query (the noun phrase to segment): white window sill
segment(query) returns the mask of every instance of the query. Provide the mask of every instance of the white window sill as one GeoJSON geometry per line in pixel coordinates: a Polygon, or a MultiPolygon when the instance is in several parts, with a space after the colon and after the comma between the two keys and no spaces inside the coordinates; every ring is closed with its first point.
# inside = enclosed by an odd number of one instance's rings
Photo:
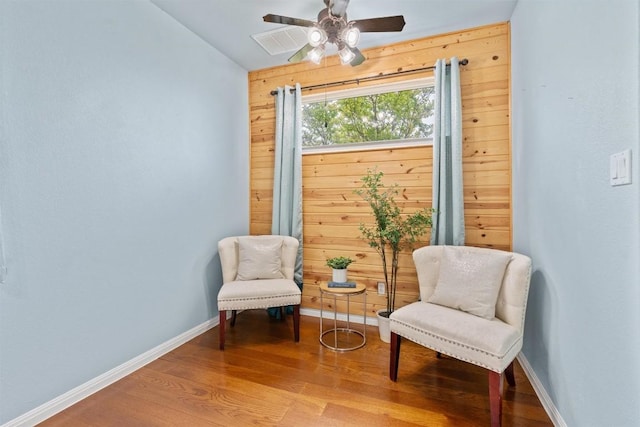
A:
{"type": "Polygon", "coordinates": [[[302,155],[334,153],[339,152],[347,152],[368,151],[384,149],[393,149],[414,147],[423,146],[429,146],[433,145],[433,141],[431,137],[430,139],[421,139],[397,141],[381,141],[361,143],[342,144],[302,147],[302,155]]]}

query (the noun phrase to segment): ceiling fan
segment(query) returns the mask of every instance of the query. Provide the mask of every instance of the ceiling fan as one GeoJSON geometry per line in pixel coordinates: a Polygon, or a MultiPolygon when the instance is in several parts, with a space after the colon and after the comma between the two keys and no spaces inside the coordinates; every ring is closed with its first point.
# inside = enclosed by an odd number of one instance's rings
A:
{"type": "Polygon", "coordinates": [[[318,65],[325,53],[325,44],[330,43],[336,45],[342,64],[360,65],[366,59],[357,46],[361,32],[383,32],[402,31],[405,21],[403,15],[348,21],[346,11],[350,0],[324,0],[326,7],[319,12],[316,22],[308,20],[272,14],[267,14],[262,18],[265,22],[308,27],[308,43],[289,58],[289,62],[298,62],[307,58],[318,65]]]}

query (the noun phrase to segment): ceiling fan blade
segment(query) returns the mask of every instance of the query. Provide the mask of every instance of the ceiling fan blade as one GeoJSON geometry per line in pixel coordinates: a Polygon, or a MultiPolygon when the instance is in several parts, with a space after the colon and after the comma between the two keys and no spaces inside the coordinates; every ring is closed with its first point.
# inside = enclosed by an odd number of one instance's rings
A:
{"type": "Polygon", "coordinates": [[[402,31],[405,25],[405,21],[402,15],[394,16],[357,20],[355,21],[354,25],[362,32],[387,32],[402,31]]]}
{"type": "Polygon", "coordinates": [[[361,64],[365,61],[365,57],[360,50],[356,47],[352,48],[349,49],[356,55],[355,57],[350,63],[351,66],[357,66],[361,64]]]}
{"type": "Polygon", "coordinates": [[[307,55],[313,48],[314,47],[307,43],[293,55],[287,60],[290,62],[299,62],[305,59],[307,55]]]}
{"type": "Polygon", "coordinates": [[[264,22],[276,23],[289,25],[293,25],[305,27],[310,27],[315,25],[315,22],[308,20],[277,15],[272,14],[268,14],[263,17],[264,22]]]}

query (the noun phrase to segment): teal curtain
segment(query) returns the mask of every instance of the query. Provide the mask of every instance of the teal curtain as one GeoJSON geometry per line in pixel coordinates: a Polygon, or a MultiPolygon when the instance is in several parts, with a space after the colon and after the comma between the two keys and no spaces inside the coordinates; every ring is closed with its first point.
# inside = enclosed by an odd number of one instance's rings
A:
{"type": "Polygon", "coordinates": [[[431,234],[431,245],[464,245],[465,241],[462,166],[462,123],[459,64],[458,59],[455,57],[450,59],[450,65],[446,65],[446,60],[441,59],[436,62],[435,73],[435,96],[433,158],[433,175],[432,206],[435,210],[431,234]]]}
{"type": "Polygon", "coordinates": [[[272,223],[272,235],[285,235],[295,237],[299,242],[298,256],[296,262],[294,280],[302,290],[302,251],[303,247],[302,230],[302,155],[301,118],[302,110],[300,85],[296,84],[295,89],[288,86],[277,89],[276,102],[275,162],[274,174],[272,223]]]}

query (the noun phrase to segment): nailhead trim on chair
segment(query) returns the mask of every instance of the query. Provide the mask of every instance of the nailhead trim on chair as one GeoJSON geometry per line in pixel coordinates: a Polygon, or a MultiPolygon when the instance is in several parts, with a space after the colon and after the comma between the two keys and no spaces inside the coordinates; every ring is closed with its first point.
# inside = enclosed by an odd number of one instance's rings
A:
{"type": "Polygon", "coordinates": [[[301,298],[300,294],[292,294],[290,295],[285,295],[274,297],[267,297],[235,299],[218,301],[219,310],[236,310],[255,309],[264,308],[266,304],[247,304],[247,302],[263,301],[274,300],[273,306],[297,305],[301,303],[301,298]]]}
{"type": "MultiPolygon", "coordinates": [[[[439,341],[445,342],[459,347],[468,349],[477,353],[486,355],[496,360],[501,361],[505,360],[504,357],[501,357],[489,352],[475,348],[459,342],[448,339],[442,337],[414,327],[398,321],[396,319],[391,321],[397,323],[408,329],[416,331],[420,334],[427,335],[439,341]]],[[[461,357],[457,355],[452,354],[447,351],[432,345],[406,336],[392,330],[392,332],[423,346],[431,349],[435,351],[484,368],[498,373],[502,372],[486,365],[470,359],[461,357]]],[[[505,354],[509,354],[510,350],[520,342],[522,342],[522,334],[519,337],[508,350],[505,354]]]]}
{"type": "Polygon", "coordinates": [[[225,300],[221,300],[221,302],[239,301],[260,300],[281,298],[286,297],[298,298],[302,295],[299,293],[295,294],[284,295],[270,296],[257,297],[245,298],[240,298],[236,299],[234,298],[225,300]]]}

